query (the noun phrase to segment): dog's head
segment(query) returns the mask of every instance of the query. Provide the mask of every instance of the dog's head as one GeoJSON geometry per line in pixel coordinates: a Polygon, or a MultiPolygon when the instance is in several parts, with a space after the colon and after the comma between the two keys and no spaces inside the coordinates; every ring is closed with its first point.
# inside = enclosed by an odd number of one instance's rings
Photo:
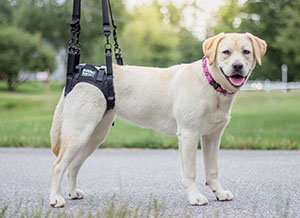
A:
{"type": "Polygon", "coordinates": [[[241,87],[246,81],[249,77],[257,62],[261,66],[261,60],[264,55],[266,51],[267,45],[265,41],[249,33],[242,34],[238,33],[221,33],[217,35],[206,40],[203,44],[203,49],[204,53],[208,60],[209,65],[211,66],[212,70],[211,74],[220,85],[224,88],[230,91],[235,91],[241,87]]]}

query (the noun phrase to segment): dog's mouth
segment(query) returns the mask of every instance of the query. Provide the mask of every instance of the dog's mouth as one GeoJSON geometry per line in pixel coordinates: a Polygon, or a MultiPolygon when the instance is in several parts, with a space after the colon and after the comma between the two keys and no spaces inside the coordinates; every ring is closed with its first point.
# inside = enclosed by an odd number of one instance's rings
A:
{"type": "Polygon", "coordinates": [[[220,68],[221,71],[225,77],[230,83],[232,85],[237,88],[241,87],[244,83],[246,80],[248,75],[245,77],[242,76],[238,74],[236,74],[229,76],[226,75],[221,67],[220,68]]]}

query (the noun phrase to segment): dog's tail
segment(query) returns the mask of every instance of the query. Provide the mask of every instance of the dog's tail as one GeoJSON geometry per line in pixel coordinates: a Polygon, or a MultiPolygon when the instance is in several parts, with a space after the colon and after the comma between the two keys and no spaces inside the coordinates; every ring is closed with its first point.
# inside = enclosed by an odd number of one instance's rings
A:
{"type": "Polygon", "coordinates": [[[61,131],[62,119],[64,103],[64,93],[63,93],[56,107],[52,123],[51,131],[50,132],[51,146],[53,153],[57,156],[58,156],[60,148],[60,141],[61,131]]]}

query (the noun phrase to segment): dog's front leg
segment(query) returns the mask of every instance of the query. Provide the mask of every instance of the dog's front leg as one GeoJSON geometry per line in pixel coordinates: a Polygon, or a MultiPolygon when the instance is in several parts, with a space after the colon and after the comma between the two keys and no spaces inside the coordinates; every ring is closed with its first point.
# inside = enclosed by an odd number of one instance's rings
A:
{"type": "Polygon", "coordinates": [[[216,196],[217,200],[221,201],[225,201],[232,200],[233,196],[231,192],[229,191],[224,191],[219,181],[218,176],[218,152],[220,144],[221,138],[223,132],[223,128],[222,128],[209,135],[203,136],[201,139],[201,145],[202,145],[204,161],[206,178],[206,185],[208,185],[216,196]]]}
{"type": "Polygon", "coordinates": [[[204,205],[208,203],[208,201],[206,197],[201,194],[196,184],[196,166],[197,148],[199,139],[199,135],[190,131],[184,130],[178,131],[179,149],[181,158],[182,168],[182,181],[188,197],[190,204],[195,205],[204,205]]]}

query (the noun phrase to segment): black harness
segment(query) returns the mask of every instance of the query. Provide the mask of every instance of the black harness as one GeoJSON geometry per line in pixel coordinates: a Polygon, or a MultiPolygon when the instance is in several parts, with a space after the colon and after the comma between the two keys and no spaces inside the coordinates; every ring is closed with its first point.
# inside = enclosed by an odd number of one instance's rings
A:
{"type": "Polygon", "coordinates": [[[64,95],[67,96],[78,83],[83,82],[89,83],[97,87],[104,95],[106,99],[107,103],[107,110],[114,108],[115,102],[115,96],[113,84],[112,52],[112,46],[109,40],[111,33],[109,18],[109,12],[110,10],[110,15],[113,28],[114,47],[115,57],[118,65],[123,65],[123,61],[120,48],[117,41],[117,35],[116,31],[117,27],[114,22],[111,9],[110,0],[102,0],[103,26],[103,33],[106,38],[106,42],[104,46],[105,50],[106,67],[101,66],[99,70],[95,66],[88,64],[79,64],[80,56],[80,48],[79,37],[81,29],[80,26],[80,14],[81,0],[74,0],[73,5],[73,10],[72,21],[70,22],[72,37],[71,41],[69,42],[68,53],[68,60],[66,82],[65,90],[64,95]],[[108,12],[108,5],[110,7],[108,12]]]}

